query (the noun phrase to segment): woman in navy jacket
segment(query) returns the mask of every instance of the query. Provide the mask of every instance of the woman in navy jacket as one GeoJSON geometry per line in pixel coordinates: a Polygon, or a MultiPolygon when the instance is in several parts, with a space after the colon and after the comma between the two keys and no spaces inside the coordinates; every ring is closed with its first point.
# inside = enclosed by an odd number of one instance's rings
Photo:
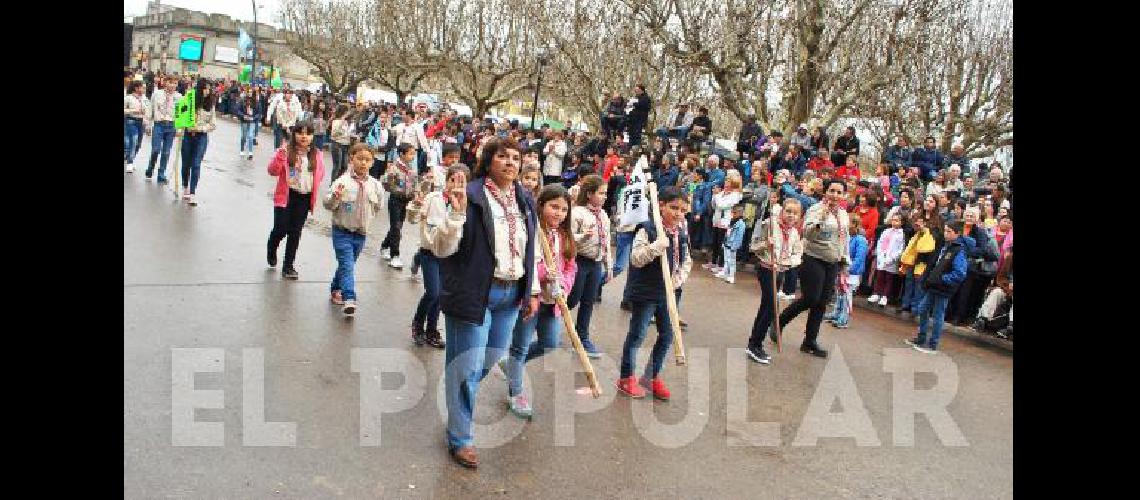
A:
{"type": "Polygon", "coordinates": [[[429,231],[430,251],[439,258],[442,283],[439,306],[445,315],[446,349],[445,387],[448,413],[447,440],[451,456],[464,467],[475,468],[479,463],[473,445],[473,411],[481,381],[498,360],[506,356],[516,321],[520,315],[526,320],[537,311],[540,288],[536,276],[535,247],[536,214],[533,200],[518,181],[522,154],[518,143],[511,139],[494,138],[486,142],[470,183],[449,185],[447,193],[454,208],[443,224],[429,231]]]}

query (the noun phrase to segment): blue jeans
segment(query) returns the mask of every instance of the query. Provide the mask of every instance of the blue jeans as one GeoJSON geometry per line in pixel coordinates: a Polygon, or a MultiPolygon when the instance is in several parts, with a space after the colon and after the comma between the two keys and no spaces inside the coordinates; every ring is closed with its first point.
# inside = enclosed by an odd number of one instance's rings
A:
{"type": "Polygon", "coordinates": [[[439,297],[441,288],[441,280],[439,272],[439,261],[434,255],[424,249],[417,253],[423,278],[424,292],[417,306],[413,321],[414,326],[423,326],[425,331],[433,331],[437,329],[437,325],[440,307],[439,297]]]}
{"type": "Polygon", "coordinates": [[[928,325],[933,321],[933,330],[930,336],[928,345],[930,349],[937,349],[938,343],[943,327],[945,314],[949,300],[949,297],[939,295],[932,293],[927,293],[920,303],[915,313],[920,318],[917,342],[920,345],[926,345],[928,325]]]}
{"type": "Polygon", "coordinates": [[[623,348],[623,355],[620,368],[620,378],[626,378],[632,375],[636,362],[636,355],[647,333],[650,317],[655,317],[658,336],[651,353],[651,360],[646,366],[645,378],[650,379],[655,378],[661,371],[665,358],[672,343],[674,333],[668,317],[668,310],[665,301],[658,302],[633,302],[632,307],[632,312],[629,329],[623,348]]]}
{"type": "Polygon", "coordinates": [[[824,317],[826,319],[832,319],[838,324],[843,325],[847,325],[849,321],[853,297],[853,292],[859,285],[859,277],[848,275],[848,288],[846,292],[840,293],[837,289],[835,306],[832,312],[824,317]]]}
{"type": "Polygon", "coordinates": [[[577,272],[574,285],[567,298],[567,305],[571,308],[578,304],[578,311],[575,323],[576,331],[583,342],[590,340],[589,331],[594,305],[597,300],[602,280],[605,274],[604,263],[578,255],[577,260],[577,272]]]}
{"type": "Polygon", "coordinates": [[[273,129],[274,131],[274,148],[276,149],[280,148],[283,139],[287,139],[287,131],[280,125],[275,124],[273,129]]]}
{"type": "Polygon", "coordinates": [[[690,127],[682,126],[668,128],[664,127],[660,127],[655,130],[655,136],[660,137],[664,139],[669,137],[671,134],[680,139],[687,139],[690,127]]]}
{"type": "Polygon", "coordinates": [[[154,171],[156,162],[161,154],[161,162],[158,169],[157,177],[159,181],[166,181],[166,168],[175,136],[175,131],[173,123],[156,123],[153,125],[151,145],[151,155],[146,173],[146,177],[150,177],[154,171]]]}
{"type": "Polygon", "coordinates": [[[614,266],[612,273],[615,278],[622,273],[628,264],[633,242],[636,233],[633,230],[628,232],[620,232],[616,233],[616,238],[614,266]]]}
{"type": "Polygon", "coordinates": [[[541,304],[539,312],[526,321],[519,319],[516,323],[510,348],[510,358],[507,364],[509,385],[509,395],[513,397],[521,393],[523,389],[523,377],[526,363],[533,359],[543,356],[548,349],[558,348],[561,319],[554,314],[555,306],[551,304],[541,304]],[[536,341],[535,336],[536,329],[538,336],[536,341]]]}
{"type": "MultiPolygon", "coordinates": [[[[910,287],[910,293],[909,302],[904,301],[903,303],[910,309],[912,313],[916,312],[919,305],[926,295],[926,292],[922,284],[923,275],[913,276],[912,274],[908,274],[905,281],[910,287]]],[[[906,297],[906,293],[904,289],[904,300],[906,297]]]]}
{"type": "Polygon", "coordinates": [[[728,277],[734,277],[736,271],[737,263],[736,251],[727,247],[723,247],[723,261],[724,259],[723,273],[728,277]]]}
{"type": "Polygon", "coordinates": [[[344,300],[356,300],[354,270],[356,262],[365,244],[366,235],[348,231],[335,226],[332,229],[332,242],[338,264],[330,286],[330,292],[341,291],[344,300]]]}
{"type": "Polygon", "coordinates": [[[242,122],[241,127],[239,148],[239,152],[247,152],[252,154],[254,150],[254,140],[258,132],[259,124],[255,122],[242,122]]]}
{"type": "Polygon", "coordinates": [[[204,133],[192,134],[186,133],[183,137],[182,152],[181,150],[183,164],[181,174],[183,185],[184,187],[188,186],[191,194],[195,194],[200,174],[201,163],[207,148],[208,142],[208,134],[204,133]]]}
{"type": "Polygon", "coordinates": [[[900,307],[906,309],[912,309],[912,302],[914,298],[915,288],[916,283],[912,268],[905,273],[903,281],[903,291],[900,300],[900,307]]]}
{"type": "Polygon", "coordinates": [[[447,439],[449,446],[453,448],[471,446],[474,438],[472,434],[473,411],[480,383],[500,359],[505,356],[512,337],[512,331],[519,314],[519,300],[518,287],[513,284],[508,286],[492,284],[488,292],[488,305],[481,324],[473,324],[445,314],[445,332],[446,338],[445,357],[446,363],[445,372],[446,404],[448,412],[447,439]]]}
{"type": "Polygon", "coordinates": [[[137,150],[137,145],[139,141],[139,129],[143,126],[140,120],[125,118],[124,131],[124,158],[127,163],[133,163],[137,150]]]}

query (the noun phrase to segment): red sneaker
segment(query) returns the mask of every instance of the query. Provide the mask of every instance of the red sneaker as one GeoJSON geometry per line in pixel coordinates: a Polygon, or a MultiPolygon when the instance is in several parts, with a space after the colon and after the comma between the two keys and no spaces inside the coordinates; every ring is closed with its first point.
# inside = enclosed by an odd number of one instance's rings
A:
{"type": "Polygon", "coordinates": [[[670,392],[660,377],[656,377],[647,383],[645,378],[640,378],[640,385],[651,388],[654,398],[659,400],[666,401],[670,400],[670,392]]]}
{"type": "Polygon", "coordinates": [[[617,387],[619,391],[633,398],[643,398],[646,394],[645,390],[637,383],[637,379],[634,375],[629,377],[620,379],[617,382],[617,387]]]}

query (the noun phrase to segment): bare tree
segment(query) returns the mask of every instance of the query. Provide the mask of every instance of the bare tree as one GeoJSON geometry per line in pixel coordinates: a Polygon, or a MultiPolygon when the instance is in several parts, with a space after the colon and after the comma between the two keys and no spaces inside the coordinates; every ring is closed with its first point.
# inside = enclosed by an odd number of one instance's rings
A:
{"type": "Polygon", "coordinates": [[[996,148],[1012,144],[1012,44],[1011,3],[1007,0],[991,0],[963,5],[944,3],[935,11],[938,22],[931,25],[915,43],[912,57],[903,62],[906,76],[874,96],[857,104],[855,108],[882,147],[893,144],[895,135],[901,133],[918,145],[926,135],[935,136],[942,151],[948,152],[954,143],[961,143],[970,157],[989,156],[996,148]]]}
{"type": "Polygon", "coordinates": [[[369,32],[372,28],[369,24],[363,3],[351,0],[337,0],[326,2],[315,0],[283,0],[280,7],[280,21],[284,30],[286,43],[290,50],[301,59],[312,64],[332,92],[341,93],[352,91],[370,75],[372,62],[366,55],[365,47],[370,43],[369,32]]]}
{"type": "Polygon", "coordinates": [[[528,89],[533,90],[537,60],[534,56],[536,38],[531,20],[526,18],[523,8],[507,0],[462,1],[458,0],[443,0],[438,8],[449,16],[437,29],[451,31],[450,35],[438,33],[433,36],[432,48],[437,51],[440,66],[450,78],[451,89],[457,97],[471,107],[475,117],[482,117],[492,107],[500,104],[528,89]]]}

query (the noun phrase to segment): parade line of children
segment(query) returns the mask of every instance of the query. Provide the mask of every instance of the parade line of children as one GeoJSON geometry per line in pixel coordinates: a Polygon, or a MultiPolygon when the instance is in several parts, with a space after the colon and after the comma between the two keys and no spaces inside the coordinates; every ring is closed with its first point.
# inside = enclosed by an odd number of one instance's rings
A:
{"type": "MultiPolygon", "coordinates": [[[[688,215],[693,207],[688,190],[668,184],[656,194],[660,218],[617,226],[618,251],[611,247],[612,222],[606,206],[623,212],[624,202],[607,203],[607,197],[621,198],[609,186],[625,190],[626,182],[612,183],[583,166],[572,190],[560,184],[542,185],[542,172],[529,163],[518,143],[510,138],[493,138],[484,143],[473,170],[458,162],[460,150],[452,144],[445,148],[439,162],[420,174],[406,165],[414,151],[402,145],[380,180],[372,176],[377,151],[363,141],[348,148],[344,167],[323,196],[317,194],[324,174],[323,156],[313,147],[313,126],[304,121],[293,126],[268,166],[268,173],[278,178],[267,257],[269,267],[277,266],[277,246],[287,238],[282,277],[296,281],[300,275],[293,264],[304,223],[319,199],[331,214],[333,251],[338,264],[330,284],[330,301],[351,317],[358,309],[354,267],[386,194],[391,223],[383,246],[385,259],[398,259],[401,223],[418,224],[420,243],[412,268],[423,270],[424,293],[412,319],[412,341],[446,350],[447,442],[452,457],[466,468],[479,466],[473,443],[474,404],[481,381],[497,365],[508,380],[507,406],[514,415],[529,420],[535,412],[523,386],[525,364],[562,345],[563,320],[558,301],[578,310],[574,326],[590,359],[602,356],[590,337],[591,316],[604,284],[629,266],[621,303],[631,314],[622,350],[617,391],[629,397],[668,401],[671,394],[660,375],[674,338],[666,294],[673,293],[678,301],[693,265],[688,215]],[[655,323],[658,332],[641,377],[633,372],[650,323],[655,323]],[[445,336],[436,328],[440,312],[445,315],[445,336]],[[663,268],[671,274],[673,290],[667,290],[663,268]]],[[[746,239],[740,172],[729,171],[724,186],[712,198],[714,250],[712,272],[727,283],[734,283],[738,251],[745,245],[759,258],[758,273],[761,299],[748,342],[748,357],[766,366],[772,359],[763,349],[764,340],[803,311],[810,311],[802,352],[823,358],[828,355],[816,342],[821,319],[843,329],[848,325],[852,297],[869,246],[857,213],[839,209],[847,186],[835,179],[819,186],[827,192],[819,203],[788,195],[781,205],[778,191],[761,190],[764,208],[755,213],[755,232],[746,239]],[[776,311],[778,280],[798,266],[803,294],[777,316],[776,311]],[[839,297],[829,315],[822,312],[836,291],[839,297]]],[[[919,351],[936,350],[947,303],[965,276],[965,239],[961,222],[945,225],[946,246],[939,256],[930,255],[934,245],[923,224],[931,222],[914,213],[908,218],[920,230],[909,240],[902,234],[903,214],[891,214],[888,229],[878,238],[876,294],[886,296],[905,279],[921,279],[926,292],[913,308],[922,317],[917,337],[910,341],[919,351]]],[[[609,173],[629,178],[623,167],[633,160],[626,158],[609,173]]],[[[768,171],[758,170],[750,187],[768,171]]]]}

